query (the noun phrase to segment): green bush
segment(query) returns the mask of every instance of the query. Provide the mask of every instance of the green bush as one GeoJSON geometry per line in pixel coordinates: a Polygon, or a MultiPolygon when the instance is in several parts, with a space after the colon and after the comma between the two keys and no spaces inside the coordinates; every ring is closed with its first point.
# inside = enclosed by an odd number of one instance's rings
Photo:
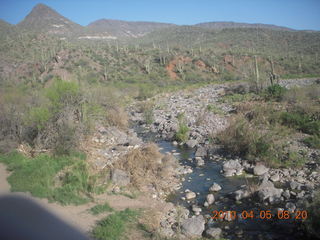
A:
{"type": "Polygon", "coordinates": [[[52,114],[48,108],[46,107],[33,107],[35,108],[31,108],[28,114],[27,119],[28,124],[33,125],[35,125],[39,131],[40,130],[43,129],[48,122],[52,116],[52,114]]]}
{"type": "Polygon", "coordinates": [[[57,78],[56,78],[52,86],[51,86],[47,89],[46,94],[47,97],[50,101],[52,105],[54,111],[59,111],[63,107],[67,106],[71,106],[75,107],[79,105],[80,97],[80,91],[79,87],[77,83],[71,82],[62,81],[61,79],[57,78]]]}
{"type": "Polygon", "coordinates": [[[189,137],[189,133],[190,129],[189,128],[185,122],[184,115],[184,113],[179,113],[177,117],[177,118],[179,122],[179,127],[178,131],[175,134],[175,140],[179,141],[180,142],[185,142],[187,141],[189,137]]]}
{"type": "Polygon", "coordinates": [[[315,136],[306,137],[308,138],[304,139],[304,143],[308,146],[313,148],[320,149],[320,139],[319,135],[313,135],[315,136]]]}
{"type": "Polygon", "coordinates": [[[223,131],[217,135],[218,141],[224,146],[225,150],[235,155],[241,156],[253,161],[263,161],[268,165],[277,167],[282,166],[298,167],[305,163],[305,157],[298,153],[288,151],[285,141],[281,141],[282,137],[277,127],[273,130],[263,130],[255,123],[251,124],[243,117],[238,117],[223,131]]]}
{"type": "Polygon", "coordinates": [[[280,115],[280,116],[282,123],[283,124],[292,128],[294,128],[308,134],[319,134],[320,132],[320,121],[318,120],[314,120],[310,117],[308,115],[298,112],[285,112],[280,115]]]}
{"type": "Polygon", "coordinates": [[[128,224],[133,223],[136,219],[138,215],[138,212],[133,210],[127,209],[126,210],[114,213],[115,214],[110,215],[104,219],[99,222],[97,226],[93,229],[92,234],[95,239],[100,240],[115,240],[122,239],[126,233],[127,227],[128,229],[128,224]]]}
{"type": "Polygon", "coordinates": [[[264,94],[267,99],[273,99],[278,101],[282,100],[284,96],[287,91],[287,89],[286,88],[281,86],[278,84],[273,84],[275,85],[270,86],[265,90],[264,94]]]}

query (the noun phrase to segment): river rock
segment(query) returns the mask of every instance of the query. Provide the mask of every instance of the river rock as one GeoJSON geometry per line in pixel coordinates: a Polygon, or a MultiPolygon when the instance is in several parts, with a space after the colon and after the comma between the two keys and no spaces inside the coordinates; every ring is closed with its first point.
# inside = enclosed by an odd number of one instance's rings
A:
{"type": "Polygon", "coordinates": [[[285,190],[282,194],[283,197],[288,200],[288,198],[289,200],[291,195],[289,190],[285,190]]]}
{"type": "Polygon", "coordinates": [[[253,168],[253,171],[254,175],[259,176],[264,174],[268,172],[269,169],[263,165],[261,164],[257,165],[253,168]]]}
{"type": "Polygon", "coordinates": [[[191,192],[187,192],[186,195],[186,199],[188,200],[196,198],[196,193],[189,191],[191,192]]]}
{"type": "Polygon", "coordinates": [[[200,157],[197,157],[195,158],[196,162],[196,166],[199,167],[204,166],[205,165],[205,161],[200,157]]]}
{"type": "Polygon", "coordinates": [[[272,175],[270,178],[271,181],[274,182],[278,182],[280,179],[280,175],[276,173],[277,174],[272,175]]]}
{"type": "Polygon", "coordinates": [[[208,204],[209,205],[213,204],[215,200],[214,195],[212,194],[208,194],[206,198],[207,201],[206,201],[208,204]]]}
{"type": "Polygon", "coordinates": [[[195,152],[195,157],[205,157],[207,155],[207,151],[206,148],[205,148],[201,146],[200,145],[197,149],[196,154],[195,152]]]}
{"type": "Polygon", "coordinates": [[[222,189],[220,185],[216,183],[212,183],[214,184],[209,188],[209,191],[213,192],[217,192],[221,190],[222,189]]]}
{"type": "Polygon", "coordinates": [[[250,192],[248,190],[244,189],[240,189],[234,192],[234,197],[236,201],[242,200],[242,199],[250,196],[250,192]]]}
{"type": "Polygon", "coordinates": [[[279,189],[274,187],[273,183],[269,181],[263,181],[261,185],[259,186],[258,191],[258,195],[261,202],[267,200],[272,204],[281,200],[281,196],[283,191],[283,189],[279,189]]]}
{"type": "Polygon", "coordinates": [[[220,238],[222,231],[220,228],[210,228],[205,231],[207,232],[205,232],[207,237],[215,239],[220,239],[220,238]]]}
{"type": "Polygon", "coordinates": [[[228,177],[232,176],[236,174],[238,175],[242,173],[243,169],[243,168],[238,160],[229,160],[223,164],[223,168],[224,174],[227,178],[228,177]]]}
{"type": "Polygon", "coordinates": [[[295,181],[291,181],[289,184],[291,189],[293,190],[297,189],[300,190],[302,185],[302,184],[299,183],[295,181]]]}
{"type": "Polygon", "coordinates": [[[187,141],[186,144],[188,148],[193,148],[198,144],[197,140],[191,139],[187,141]]]}
{"type": "Polygon", "coordinates": [[[119,186],[125,186],[129,184],[130,182],[130,177],[125,171],[118,169],[114,169],[112,172],[111,177],[111,181],[115,184],[119,186]]]}
{"type": "Polygon", "coordinates": [[[200,215],[200,213],[202,210],[199,206],[195,205],[194,205],[192,206],[192,210],[195,214],[196,215],[200,215]]]}
{"type": "Polygon", "coordinates": [[[205,229],[205,220],[202,215],[200,215],[198,216],[193,218],[189,218],[183,221],[181,225],[181,229],[183,234],[189,237],[201,237],[202,234],[205,229]]]}
{"type": "Polygon", "coordinates": [[[289,212],[294,212],[296,208],[296,205],[294,203],[288,202],[288,204],[287,202],[285,206],[286,208],[289,212]]]}

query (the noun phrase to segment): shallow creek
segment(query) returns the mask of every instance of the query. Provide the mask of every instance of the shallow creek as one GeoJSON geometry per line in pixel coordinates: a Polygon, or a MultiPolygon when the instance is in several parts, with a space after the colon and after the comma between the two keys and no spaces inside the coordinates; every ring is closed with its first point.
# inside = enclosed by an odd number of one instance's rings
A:
{"type": "Polygon", "coordinates": [[[170,142],[155,138],[155,134],[150,133],[149,131],[140,127],[136,127],[135,129],[139,136],[143,138],[145,141],[154,142],[159,146],[160,150],[163,154],[172,152],[182,165],[192,166],[193,172],[183,176],[183,180],[181,188],[168,197],[168,201],[172,202],[177,205],[182,205],[189,209],[191,214],[193,214],[191,209],[194,204],[202,208],[202,215],[209,215],[213,217],[213,211],[235,211],[237,215],[236,219],[229,222],[220,220],[209,220],[210,227],[218,227],[222,229],[228,239],[282,239],[308,239],[303,234],[301,230],[298,230],[299,224],[296,224],[295,220],[280,220],[256,219],[262,211],[270,210],[273,212],[277,206],[265,206],[261,204],[252,197],[237,202],[232,198],[232,193],[240,188],[241,185],[253,185],[257,183],[258,179],[254,177],[249,178],[245,176],[225,177],[221,173],[223,161],[206,160],[204,167],[196,167],[195,163],[189,160],[194,158],[194,150],[181,147],[175,146],[170,142]],[[219,184],[222,188],[219,192],[214,193],[215,203],[207,209],[203,205],[210,188],[214,182],[219,184]],[[185,195],[187,189],[198,194],[196,200],[188,201],[182,199],[185,195]],[[254,211],[254,218],[241,219],[240,215],[244,211],[254,211]]]}

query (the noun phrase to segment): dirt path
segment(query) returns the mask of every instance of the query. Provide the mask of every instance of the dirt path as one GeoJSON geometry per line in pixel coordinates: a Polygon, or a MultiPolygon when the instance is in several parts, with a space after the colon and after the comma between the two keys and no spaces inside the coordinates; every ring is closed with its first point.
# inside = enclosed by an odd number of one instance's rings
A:
{"type": "Polygon", "coordinates": [[[94,216],[87,211],[98,203],[108,202],[110,206],[116,210],[123,210],[127,208],[145,208],[164,209],[168,203],[162,203],[158,201],[148,198],[141,196],[136,199],[131,199],[127,197],[120,195],[109,195],[105,194],[97,196],[95,200],[97,203],[92,202],[90,203],[78,206],[71,205],[65,206],[60,205],[56,203],[49,203],[47,199],[39,199],[32,196],[28,193],[10,193],[10,186],[7,181],[7,177],[11,174],[6,170],[6,165],[0,163],[0,195],[17,195],[22,196],[35,201],[40,205],[47,209],[55,215],[69,224],[80,230],[81,232],[86,233],[90,231],[97,221],[106,216],[105,214],[94,216]]]}

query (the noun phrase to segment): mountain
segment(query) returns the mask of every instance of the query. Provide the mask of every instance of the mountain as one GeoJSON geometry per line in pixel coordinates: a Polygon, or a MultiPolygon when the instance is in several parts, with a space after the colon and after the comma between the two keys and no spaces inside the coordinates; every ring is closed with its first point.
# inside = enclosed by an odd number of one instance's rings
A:
{"type": "Polygon", "coordinates": [[[32,10],[25,18],[23,21],[18,24],[18,27],[26,30],[42,32],[57,34],[62,35],[69,34],[74,32],[81,31],[83,27],[73,22],[61,15],[57,12],[51,8],[43,4],[37,4],[32,10]]]}
{"type": "Polygon", "coordinates": [[[0,20],[0,39],[4,39],[8,36],[12,36],[16,31],[16,26],[9,23],[1,19],[0,20]]]}
{"type": "Polygon", "coordinates": [[[206,23],[201,23],[193,25],[195,26],[203,28],[213,29],[217,30],[229,28],[257,28],[266,29],[277,30],[288,31],[292,31],[294,30],[289,28],[268,24],[261,24],[257,23],[253,24],[246,23],[228,22],[204,22],[206,23]]]}
{"type": "Polygon", "coordinates": [[[174,24],[163,23],[149,22],[144,22],[136,21],[138,22],[130,21],[112,20],[108,19],[101,19],[91,23],[86,27],[87,33],[98,34],[97,36],[103,36],[113,38],[130,37],[137,38],[143,36],[148,33],[153,31],[159,29],[175,26],[174,24]]]}
{"type": "Polygon", "coordinates": [[[217,30],[192,26],[177,26],[171,28],[156,30],[138,39],[135,39],[136,43],[142,44],[147,46],[151,46],[154,44],[163,48],[167,46],[174,48],[174,47],[192,49],[190,48],[199,49],[212,48],[218,51],[224,51],[231,50],[237,52],[251,52],[255,51],[267,53],[282,54],[286,55],[290,52],[298,53],[299,51],[310,54],[320,50],[320,32],[292,31],[281,31],[263,28],[226,28],[219,30],[217,30]]]}

